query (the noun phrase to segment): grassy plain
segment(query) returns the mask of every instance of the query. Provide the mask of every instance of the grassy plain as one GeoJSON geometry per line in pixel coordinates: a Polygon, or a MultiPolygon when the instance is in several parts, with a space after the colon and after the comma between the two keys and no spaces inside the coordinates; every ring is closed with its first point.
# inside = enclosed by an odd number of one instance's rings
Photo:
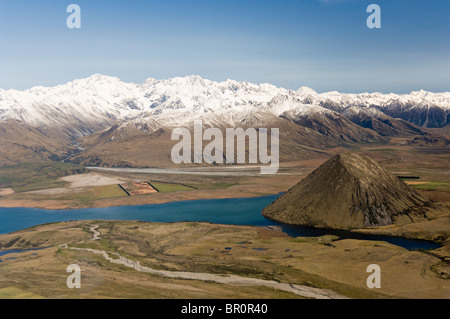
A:
{"type": "MultiPolygon", "coordinates": [[[[0,265],[0,298],[222,298],[299,298],[294,294],[265,287],[223,285],[206,281],[168,278],[134,271],[126,267],[109,263],[100,256],[85,252],[60,249],[59,244],[76,245],[112,251],[156,269],[238,275],[329,289],[352,298],[450,298],[449,266],[450,262],[450,215],[450,159],[448,150],[416,147],[407,144],[406,139],[394,138],[387,144],[363,144],[351,146],[352,151],[363,153],[379,162],[393,173],[400,176],[418,176],[417,180],[406,182],[433,201],[442,212],[439,218],[422,223],[391,226],[362,230],[364,232],[441,241],[443,247],[430,252],[410,251],[387,243],[355,240],[341,240],[328,236],[317,238],[290,238],[277,231],[264,228],[216,225],[199,223],[156,224],[136,222],[97,222],[104,239],[93,243],[76,244],[91,237],[88,221],[44,225],[19,232],[0,236],[0,250],[51,247],[37,252],[28,252],[9,256],[17,259],[4,260],[0,265]],[[66,268],[69,263],[79,264],[83,270],[83,289],[70,291],[64,283],[67,277],[66,268]],[[366,287],[366,266],[377,262],[383,269],[382,289],[374,291],[366,287]]],[[[0,189],[13,189],[0,194],[0,207],[76,208],[161,203],[181,200],[262,196],[287,191],[335,153],[350,151],[345,147],[327,149],[328,153],[313,158],[281,163],[279,174],[271,176],[251,175],[226,175],[222,176],[109,172],[90,172],[77,165],[62,163],[33,163],[0,168],[0,189]],[[100,177],[127,182],[150,182],[161,192],[153,194],[127,196],[117,184],[105,185],[90,183],[100,177]],[[62,180],[62,177],[77,174],[76,178],[62,180]],[[75,180],[81,181],[82,187],[73,187],[75,180]]]]}
{"type": "Polygon", "coordinates": [[[10,188],[17,192],[24,192],[36,190],[62,187],[67,186],[66,182],[60,180],[59,178],[64,176],[83,173],[87,170],[83,167],[75,164],[56,162],[39,162],[37,163],[25,163],[17,165],[4,167],[0,168],[0,188],[10,188]]]}
{"type": "MultiPolygon", "coordinates": [[[[323,154],[313,158],[281,163],[279,174],[263,176],[256,173],[244,175],[198,175],[131,173],[122,172],[94,171],[86,175],[85,168],[76,165],[63,163],[36,163],[0,168],[0,187],[5,195],[0,197],[0,206],[10,207],[17,206],[48,208],[73,208],[162,203],[172,201],[210,198],[243,197],[259,196],[287,191],[313,170],[319,166],[336,153],[350,151],[345,147],[327,149],[330,155],[323,154]],[[117,184],[108,185],[89,183],[95,176],[113,181],[117,180],[121,183],[130,183],[149,182],[160,191],[154,194],[139,194],[131,197],[117,189],[117,184]],[[77,173],[84,173],[74,177],[61,177],[77,173]],[[70,185],[82,185],[85,187],[74,187],[70,185]]],[[[444,203],[450,203],[450,150],[446,149],[426,148],[408,145],[406,138],[394,138],[387,144],[351,144],[352,151],[364,154],[374,159],[398,176],[416,176],[420,179],[406,182],[423,194],[433,200],[444,203]]]]}
{"type": "Polygon", "coordinates": [[[104,250],[111,253],[116,252],[129,259],[139,261],[143,266],[161,270],[228,275],[236,275],[331,290],[345,296],[353,298],[450,298],[450,280],[442,277],[442,257],[432,252],[411,251],[383,242],[356,240],[339,240],[335,235],[310,238],[291,238],[276,229],[242,226],[231,226],[202,223],[176,223],[166,224],[126,221],[85,221],[49,224],[10,234],[0,236],[0,249],[24,249],[32,246],[51,247],[43,250],[9,255],[16,258],[0,263],[0,290],[4,298],[41,296],[47,298],[299,298],[299,296],[272,288],[255,285],[238,286],[207,281],[170,278],[154,274],[142,273],[122,265],[116,265],[93,253],[60,248],[59,245],[66,244],[70,246],[104,250]],[[377,263],[383,268],[381,289],[373,290],[366,287],[367,265],[377,263]],[[82,270],[82,288],[77,290],[66,288],[66,267],[70,264],[78,264],[82,270]],[[90,225],[98,225],[102,239],[98,241],[88,241],[93,236],[89,231],[90,225]]]}

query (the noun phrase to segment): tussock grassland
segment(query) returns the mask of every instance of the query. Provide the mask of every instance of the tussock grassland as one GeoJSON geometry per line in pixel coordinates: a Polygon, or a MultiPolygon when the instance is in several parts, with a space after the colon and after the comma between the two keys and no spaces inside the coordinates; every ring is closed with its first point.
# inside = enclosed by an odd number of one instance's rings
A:
{"type": "Polygon", "coordinates": [[[352,298],[446,298],[450,293],[449,280],[440,276],[446,267],[438,253],[411,251],[387,243],[357,240],[341,240],[333,235],[314,238],[290,238],[278,230],[258,227],[218,225],[205,223],[176,223],[166,224],[126,221],[85,221],[50,224],[7,235],[0,236],[0,247],[25,248],[36,243],[53,246],[43,250],[10,255],[18,259],[6,261],[0,265],[0,289],[14,287],[31,294],[51,298],[298,298],[299,296],[267,287],[253,286],[236,286],[199,280],[174,279],[152,274],[141,273],[125,266],[110,263],[101,256],[89,252],[58,248],[62,244],[67,244],[71,247],[83,247],[119,253],[126,258],[140,262],[142,266],[163,270],[241,276],[327,289],[352,298]],[[72,291],[66,287],[66,266],[75,263],[82,268],[82,289],[72,291]],[[382,288],[374,290],[366,288],[367,265],[378,263],[382,269],[382,288]],[[96,241],[88,241],[92,236],[88,229],[95,224],[103,239],[96,241]]]}

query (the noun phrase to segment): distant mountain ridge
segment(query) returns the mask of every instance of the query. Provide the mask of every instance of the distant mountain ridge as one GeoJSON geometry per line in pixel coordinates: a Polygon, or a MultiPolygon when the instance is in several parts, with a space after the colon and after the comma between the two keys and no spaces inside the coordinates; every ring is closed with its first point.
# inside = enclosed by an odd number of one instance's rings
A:
{"type": "Polygon", "coordinates": [[[170,155],[170,133],[174,127],[193,127],[194,120],[201,120],[205,126],[222,128],[230,127],[281,128],[281,155],[286,161],[322,152],[325,147],[334,147],[349,143],[381,143],[394,136],[416,137],[426,134],[421,127],[441,127],[450,123],[450,92],[436,93],[421,91],[403,95],[374,93],[346,94],[331,92],[320,94],[309,88],[303,87],[296,91],[277,87],[270,84],[256,84],[231,80],[216,82],[196,76],[178,77],[165,80],[148,79],[140,84],[122,82],[119,78],[97,74],[87,78],[52,87],[36,87],[23,91],[0,89],[0,165],[16,163],[23,159],[36,159],[71,160],[82,164],[108,166],[146,166],[170,162],[170,157],[159,155],[155,161],[155,148],[170,155]],[[141,155],[147,148],[150,155],[141,155]],[[138,143],[142,149],[136,150],[138,143]]]}
{"type": "Polygon", "coordinates": [[[270,84],[255,84],[230,80],[219,82],[210,81],[197,76],[178,77],[165,80],[149,79],[140,84],[126,83],[117,78],[97,74],[87,78],[78,80],[54,87],[35,87],[26,91],[8,90],[0,90],[0,120],[12,119],[22,121],[33,126],[46,125],[53,126],[82,123],[84,127],[104,127],[119,123],[146,118],[155,120],[167,125],[180,124],[180,113],[184,114],[183,119],[188,121],[200,114],[218,114],[224,117],[231,112],[235,114],[246,113],[253,111],[264,112],[279,116],[286,112],[307,113],[322,113],[330,110],[347,116],[361,112],[370,117],[375,109],[391,117],[403,119],[418,126],[427,127],[440,127],[450,124],[450,92],[438,93],[419,91],[404,95],[375,93],[347,94],[332,92],[320,94],[309,88],[303,87],[296,91],[279,88],[270,84]]]}

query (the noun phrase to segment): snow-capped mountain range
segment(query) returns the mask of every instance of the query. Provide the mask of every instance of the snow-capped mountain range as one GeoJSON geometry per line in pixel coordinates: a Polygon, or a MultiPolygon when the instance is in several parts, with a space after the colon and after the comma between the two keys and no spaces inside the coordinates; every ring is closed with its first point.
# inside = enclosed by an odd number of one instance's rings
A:
{"type": "Polygon", "coordinates": [[[416,138],[427,136],[424,127],[443,127],[450,123],[450,92],[436,93],[420,91],[402,95],[377,93],[349,94],[330,92],[320,94],[309,88],[303,87],[296,91],[277,87],[270,84],[257,84],[233,81],[215,82],[196,76],[180,77],[164,80],[149,79],[139,84],[122,82],[119,78],[96,75],[53,87],[35,87],[26,91],[0,90],[0,165],[12,165],[26,161],[63,160],[90,166],[137,167],[163,167],[171,165],[170,155],[173,144],[171,133],[174,127],[187,127],[192,129],[194,120],[202,120],[203,125],[221,128],[231,127],[280,128],[280,155],[282,161],[294,161],[300,158],[309,158],[326,153],[328,148],[344,146],[355,143],[385,143],[392,137],[416,138]]]}
{"type": "Polygon", "coordinates": [[[149,79],[140,84],[122,82],[117,78],[97,74],[85,79],[75,80],[66,84],[53,87],[37,87],[24,91],[0,89],[0,120],[17,120],[36,127],[66,126],[77,127],[83,136],[83,129],[91,132],[117,124],[132,123],[153,123],[154,127],[187,125],[195,119],[202,119],[212,125],[216,121],[231,123],[254,117],[274,116],[281,117],[287,114],[298,116],[310,114],[322,114],[339,113],[349,117],[361,114],[371,117],[386,115],[395,118],[400,118],[421,127],[442,127],[450,123],[450,92],[436,93],[421,91],[401,95],[376,93],[348,94],[329,92],[320,94],[309,88],[303,87],[296,91],[284,89],[268,84],[256,84],[229,80],[222,82],[215,82],[196,76],[180,77],[164,80],[149,79]]]}

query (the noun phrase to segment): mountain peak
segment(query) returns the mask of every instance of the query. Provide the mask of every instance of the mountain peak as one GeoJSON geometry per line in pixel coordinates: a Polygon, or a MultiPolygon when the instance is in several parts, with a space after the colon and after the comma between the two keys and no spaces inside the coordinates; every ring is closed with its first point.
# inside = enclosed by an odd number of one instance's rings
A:
{"type": "Polygon", "coordinates": [[[177,83],[181,83],[180,82],[192,84],[197,83],[204,84],[205,81],[208,81],[197,75],[187,75],[189,76],[179,77],[175,77],[167,80],[169,81],[177,83]]]}
{"type": "Polygon", "coordinates": [[[297,93],[301,95],[301,96],[316,95],[317,93],[316,91],[308,87],[302,86],[304,87],[300,87],[297,91],[297,93]]]}
{"type": "Polygon", "coordinates": [[[298,225],[328,228],[350,229],[410,222],[423,216],[429,201],[373,160],[366,156],[354,153],[342,153],[334,156],[300,182],[276,201],[264,209],[263,215],[280,222],[298,225]]]}
{"type": "Polygon", "coordinates": [[[117,77],[110,76],[99,74],[98,73],[84,79],[74,80],[77,81],[96,82],[121,82],[121,80],[117,77]]]}

